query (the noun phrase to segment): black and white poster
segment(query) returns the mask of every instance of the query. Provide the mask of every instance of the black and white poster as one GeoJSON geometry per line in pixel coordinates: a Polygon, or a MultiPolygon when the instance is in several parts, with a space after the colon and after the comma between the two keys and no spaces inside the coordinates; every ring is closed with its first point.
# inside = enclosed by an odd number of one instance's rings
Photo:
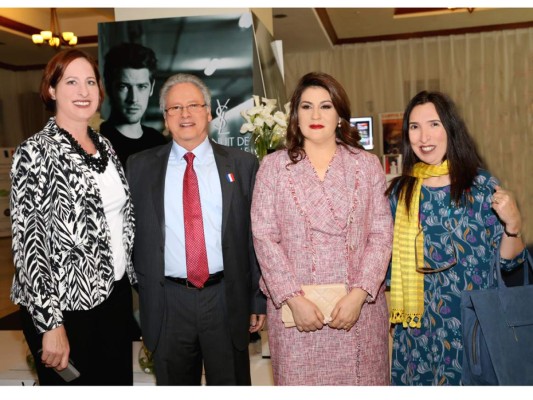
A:
{"type": "MultiPolygon", "coordinates": [[[[178,73],[187,73],[195,75],[204,81],[212,94],[211,109],[213,120],[210,125],[210,136],[219,143],[249,150],[249,135],[240,135],[240,128],[244,121],[239,112],[253,107],[252,95],[261,93],[254,93],[254,19],[249,11],[244,13],[207,16],[193,16],[105,23],[99,23],[99,55],[100,71],[104,76],[104,61],[109,50],[123,43],[133,43],[149,49],[154,53],[157,61],[153,73],[155,83],[145,96],[147,102],[142,119],[142,124],[163,132],[165,128],[163,115],[159,107],[159,92],[162,85],[169,76],[178,73]]],[[[104,121],[109,115],[111,106],[107,95],[101,111],[101,117],[104,121]]],[[[140,105],[139,113],[143,111],[140,105]]]]}

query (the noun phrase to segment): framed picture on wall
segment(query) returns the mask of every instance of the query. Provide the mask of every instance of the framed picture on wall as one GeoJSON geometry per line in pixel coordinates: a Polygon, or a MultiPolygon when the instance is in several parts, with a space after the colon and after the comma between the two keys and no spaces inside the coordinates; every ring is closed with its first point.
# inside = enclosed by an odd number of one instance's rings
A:
{"type": "Polygon", "coordinates": [[[388,112],[386,113],[380,113],[379,116],[380,126],[382,135],[382,147],[384,155],[391,154],[401,154],[401,138],[402,130],[403,112],[388,112]]]}
{"type": "Polygon", "coordinates": [[[358,131],[361,138],[360,143],[366,150],[370,150],[374,148],[374,137],[373,130],[372,117],[351,117],[350,120],[350,125],[356,127],[358,131]]]}
{"type": "Polygon", "coordinates": [[[402,166],[402,154],[387,154],[382,156],[384,172],[388,175],[397,175],[401,174],[402,166]]]}

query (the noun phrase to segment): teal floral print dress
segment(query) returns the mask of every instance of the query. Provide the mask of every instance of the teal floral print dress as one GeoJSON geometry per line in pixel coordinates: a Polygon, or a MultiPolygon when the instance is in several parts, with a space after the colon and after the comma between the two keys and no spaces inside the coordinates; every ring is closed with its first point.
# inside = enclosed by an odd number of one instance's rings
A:
{"type": "MultiPolygon", "coordinates": [[[[421,328],[403,328],[402,324],[395,324],[393,334],[391,381],[393,385],[460,385],[463,353],[460,307],[461,291],[484,289],[489,285],[490,260],[499,247],[503,232],[503,227],[490,205],[494,186],[499,183],[486,171],[480,170],[468,197],[467,204],[457,207],[451,201],[450,186],[440,187],[430,187],[422,186],[419,211],[420,224],[424,234],[424,267],[443,270],[441,272],[429,273],[424,275],[424,311],[421,328]]],[[[525,261],[526,249],[512,260],[501,259],[501,268],[509,271],[525,261]]],[[[394,194],[390,198],[392,212],[395,216],[397,199],[394,194]]]]}

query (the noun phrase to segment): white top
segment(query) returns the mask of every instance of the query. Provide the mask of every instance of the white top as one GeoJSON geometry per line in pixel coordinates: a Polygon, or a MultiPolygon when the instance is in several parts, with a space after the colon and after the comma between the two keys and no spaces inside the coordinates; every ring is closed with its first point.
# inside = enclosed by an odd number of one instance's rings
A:
{"type": "MultiPolygon", "coordinates": [[[[115,277],[115,281],[119,281],[124,276],[126,265],[126,261],[125,248],[123,242],[124,209],[127,198],[123,185],[117,170],[113,162],[109,159],[105,172],[101,174],[91,170],[91,172],[96,181],[101,194],[104,211],[110,232],[111,242],[111,249],[113,258],[115,277]]],[[[94,156],[99,156],[99,152],[94,156]]]]}

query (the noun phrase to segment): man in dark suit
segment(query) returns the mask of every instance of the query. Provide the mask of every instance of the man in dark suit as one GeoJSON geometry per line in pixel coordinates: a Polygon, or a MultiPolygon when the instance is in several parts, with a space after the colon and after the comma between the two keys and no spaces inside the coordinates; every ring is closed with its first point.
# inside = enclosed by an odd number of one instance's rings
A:
{"type": "Polygon", "coordinates": [[[251,385],[248,348],[250,332],[258,332],[265,323],[266,300],[260,291],[258,283],[260,274],[253,248],[250,223],[250,207],[258,161],[253,155],[237,149],[220,145],[208,139],[211,100],[209,90],[201,80],[192,75],[178,74],[169,78],[161,88],[160,107],[164,113],[165,123],[174,140],[170,143],[129,156],[126,168],[136,215],[136,229],[133,260],[139,283],[141,327],[145,345],[154,355],[157,385],[200,385],[203,365],[207,385],[251,385]],[[201,247],[209,275],[198,283],[195,275],[189,270],[191,253],[201,247]],[[188,197],[191,164],[197,178],[196,191],[200,195],[199,220],[190,223],[190,211],[197,208],[188,197]],[[199,227],[200,231],[191,235],[186,232],[199,227]]]}

